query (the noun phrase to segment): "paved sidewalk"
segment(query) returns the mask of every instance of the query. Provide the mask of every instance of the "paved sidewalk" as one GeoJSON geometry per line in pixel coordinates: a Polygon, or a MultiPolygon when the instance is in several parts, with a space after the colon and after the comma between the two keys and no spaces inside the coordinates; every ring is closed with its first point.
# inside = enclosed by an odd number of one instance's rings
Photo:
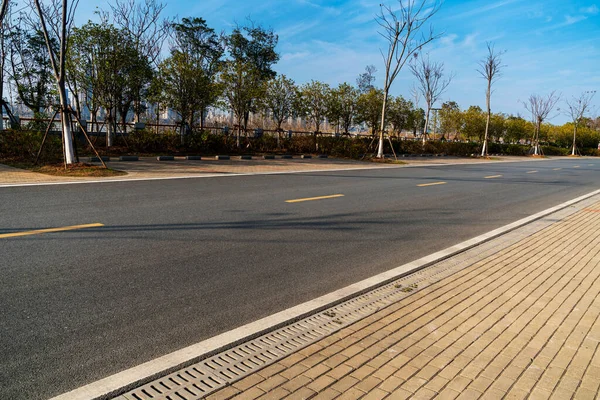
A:
{"type": "Polygon", "coordinates": [[[424,287],[394,304],[209,396],[213,399],[406,399],[455,399],[522,399],[592,399],[600,397],[600,203],[596,203],[446,278],[424,287]]]}
{"type": "MultiPolygon", "coordinates": [[[[0,185],[64,182],[98,181],[147,179],[177,177],[175,178],[220,174],[226,175],[233,174],[296,172],[315,170],[353,169],[398,167],[398,164],[384,164],[331,158],[325,159],[302,159],[298,158],[288,159],[263,160],[257,157],[252,160],[241,160],[234,157],[227,161],[206,160],[194,161],[186,161],[179,159],[175,161],[157,161],[155,157],[142,157],[139,161],[129,162],[113,161],[107,162],[107,167],[126,172],[126,176],[108,177],[71,177],[53,176],[10,167],[0,163],[0,185]]],[[[476,158],[435,157],[409,157],[398,159],[410,165],[472,163],[490,162],[476,158]]],[[[539,161],[540,159],[521,157],[510,157],[506,156],[493,159],[497,162],[516,161],[539,161]]]]}

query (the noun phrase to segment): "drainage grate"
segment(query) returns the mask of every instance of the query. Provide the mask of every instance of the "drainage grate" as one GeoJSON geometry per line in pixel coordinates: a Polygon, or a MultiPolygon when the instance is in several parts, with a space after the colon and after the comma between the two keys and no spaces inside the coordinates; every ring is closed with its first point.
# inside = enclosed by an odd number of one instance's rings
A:
{"type": "MultiPolygon", "coordinates": [[[[443,279],[476,262],[482,260],[552,224],[553,220],[549,218],[543,218],[508,234],[482,244],[473,249],[461,253],[400,279],[285,327],[281,328],[151,382],[120,396],[115,400],[185,400],[200,399],[257,371],[341,329],[438,281],[443,279]]],[[[578,210],[570,207],[552,215],[563,218],[578,210]]]]}

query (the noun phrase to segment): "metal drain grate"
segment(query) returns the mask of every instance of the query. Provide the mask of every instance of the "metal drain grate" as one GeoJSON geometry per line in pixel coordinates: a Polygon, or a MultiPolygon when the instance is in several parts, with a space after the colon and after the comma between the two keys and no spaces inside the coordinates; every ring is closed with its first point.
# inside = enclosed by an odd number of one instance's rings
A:
{"type": "MultiPolygon", "coordinates": [[[[552,220],[544,218],[521,228],[509,235],[504,235],[411,274],[326,310],[242,344],[151,382],[120,396],[115,400],[187,400],[200,399],[324,338],[329,335],[400,300],[477,262],[486,258],[552,224],[552,220]]],[[[570,208],[557,213],[563,218],[577,210],[570,208]]]]}

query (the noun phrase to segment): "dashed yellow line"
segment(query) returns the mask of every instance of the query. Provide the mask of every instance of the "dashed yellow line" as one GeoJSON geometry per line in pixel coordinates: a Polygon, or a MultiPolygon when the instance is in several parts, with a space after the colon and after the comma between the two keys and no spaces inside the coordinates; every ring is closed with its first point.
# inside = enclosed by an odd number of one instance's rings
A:
{"type": "Polygon", "coordinates": [[[289,200],[284,201],[287,203],[294,203],[301,202],[319,200],[336,198],[343,197],[345,196],[342,194],[336,194],[332,195],[322,196],[317,197],[305,198],[289,200]]]}
{"type": "Polygon", "coordinates": [[[562,168],[554,168],[553,170],[555,171],[562,170],[562,168]]]}
{"type": "Polygon", "coordinates": [[[573,168],[580,168],[580,167],[578,164],[577,166],[573,166],[573,168]]]}
{"type": "Polygon", "coordinates": [[[420,187],[424,187],[438,185],[442,185],[448,183],[446,182],[432,182],[434,183],[419,184],[416,186],[420,187]]]}
{"type": "Polygon", "coordinates": [[[486,176],[485,179],[490,179],[499,178],[503,176],[504,175],[493,175],[491,176],[486,176]]]}
{"type": "Polygon", "coordinates": [[[536,170],[532,171],[525,172],[528,174],[531,174],[539,172],[536,170]]]}
{"type": "Polygon", "coordinates": [[[18,232],[12,233],[0,234],[0,239],[7,238],[19,237],[33,235],[48,233],[60,232],[74,230],[96,227],[101,227],[105,224],[97,223],[93,223],[91,224],[77,225],[71,226],[52,228],[35,230],[18,232]]]}

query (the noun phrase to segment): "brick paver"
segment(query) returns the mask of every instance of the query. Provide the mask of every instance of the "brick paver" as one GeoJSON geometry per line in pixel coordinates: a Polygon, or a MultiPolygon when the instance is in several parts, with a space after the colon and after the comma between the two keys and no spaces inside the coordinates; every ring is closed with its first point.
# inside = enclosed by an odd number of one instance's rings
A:
{"type": "Polygon", "coordinates": [[[600,385],[600,213],[589,211],[600,209],[600,203],[572,215],[529,237],[448,277],[421,289],[400,301],[280,361],[268,377],[274,385],[265,386],[264,374],[256,373],[263,378],[239,393],[240,384],[213,394],[210,398],[254,398],[259,391],[268,398],[361,399],[455,399],[487,398],[578,399],[598,398],[600,385]]]}

